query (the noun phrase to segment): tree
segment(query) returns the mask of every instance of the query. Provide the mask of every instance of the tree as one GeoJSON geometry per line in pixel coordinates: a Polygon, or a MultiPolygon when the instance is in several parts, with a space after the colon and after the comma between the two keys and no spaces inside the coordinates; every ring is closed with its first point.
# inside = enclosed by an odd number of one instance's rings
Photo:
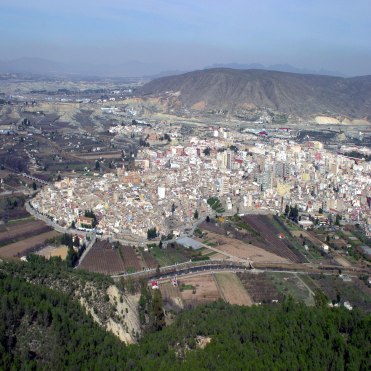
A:
{"type": "Polygon", "coordinates": [[[95,169],[98,170],[100,169],[100,164],[98,160],[97,160],[95,164],[95,169]]]}
{"type": "Polygon", "coordinates": [[[206,222],[209,223],[210,221],[210,217],[208,215],[206,218],[206,222]]]}
{"type": "Polygon", "coordinates": [[[79,240],[80,239],[76,236],[74,240],[73,244],[75,247],[79,247],[80,245],[79,240]]]}
{"type": "Polygon", "coordinates": [[[37,185],[36,185],[35,181],[33,181],[32,186],[33,190],[36,190],[37,189],[37,185]]]}
{"type": "Polygon", "coordinates": [[[321,306],[325,306],[327,303],[329,299],[329,298],[322,290],[318,289],[317,288],[314,298],[315,305],[318,307],[321,306]]]}
{"type": "Polygon", "coordinates": [[[77,259],[77,255],[73,248],[73,246],[72,241],[68,246],[68,250],[66,260],[66,265],[71,268],[73,268],[75,264],[77,259]]]}
{"type": "Polygon", "coordinates": [[[288,204],[286,204],[285,210],[285,214],[288,215],[290,211],[290,208],[288,204]]]}
{"type": "Polygon", "coordinates": [[[197,219],[198,219],[199,215],[197,209],[194,214],[194,218],[197,219]]]}
{"type": "Polygon", "coordinates": [[[335,225],[340,226],[340,215],[338,214],[337,213],[336,218],[335,225]]]}
{"type": "Polygon", "coordinates": [[[160,249],[162,249],[163,245],[162,241],[160,241],[159,246],[160,249]]]}
{"type": "Polygon", "coordinates": [[[319,213],[322,214],[323,213],[323,209],[321,208],[319,208],[319,213]]]}
{"type": "Polygon", "coordinates": [[[204,149],[203,152],[206,156],[209,156],[210,154],[210,148],[208,147],[204,149]]]}
{"type": "Polygon", "coordinates": [[[161,292],[158,288],[158,290],[155,290],[152,301],[152,311],[154,319],[153,328],[156,331],[160,331],[165,325],[165,317],[163,309],[163,304],[161,292]]]}
{"type": "Polygon", "coordinates": [[[157,232],[155,226],[154,228],[148,229],[147,232],[147,239],[152,239],[157,237],[157,232]]]}
{"type": "Polygon", "coordinates": [[[72,221],[71,225],[71,229],[75,229],[75,221],[72,221]]]}

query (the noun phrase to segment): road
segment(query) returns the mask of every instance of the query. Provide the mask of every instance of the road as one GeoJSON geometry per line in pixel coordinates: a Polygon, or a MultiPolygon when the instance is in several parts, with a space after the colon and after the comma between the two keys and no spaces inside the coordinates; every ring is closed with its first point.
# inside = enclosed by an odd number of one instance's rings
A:
{"type": "MultiPolygon", "coordinates": [[[[230,269],[226,267],[225,269],[217,269],[197,272],[197,273],[182,274],[181,272],[177,273],[168,274],[163,276],[158,279],[154,277],[148,279],[149,283],[155,280],[159,282],[159,283],[168,281],[169,278],[177,276],[179,278],[188,278],[217,273],[234,273],[239,272],[243,273],[256,274],[266,272],[266,270],[262,270],[236,269],[230,269]]],[[[269,270],[269,272],[276,273],[280,273],[293,274],[297,276],[299,274],[311,274],[306,271],[298,272],[289,271],[273,270],[269,270]]],[[[316,294],[298,277],[311,294],[313,296],[316,294]]],[[[323,275],[331,276],[334,274],[325,272],[323,275]]],[[[348,275],[352,278],[357,278],[357,275],[348,275]]]]}

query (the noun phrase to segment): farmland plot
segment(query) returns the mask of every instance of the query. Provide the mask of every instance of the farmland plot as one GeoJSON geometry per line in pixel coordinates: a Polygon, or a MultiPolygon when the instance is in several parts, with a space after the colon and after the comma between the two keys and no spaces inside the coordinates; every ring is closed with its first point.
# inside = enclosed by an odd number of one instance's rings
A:
{"type": "MultiPolygon", "coordinates": [[[[244,259],[250,259],[256,262],[288,262],[289,260],[251,244],[246,244],[238,240],[225,236],[219,235],[209,232],[208,236],[215,244],[215,248],[228,254],[244,259]]],[[[215,257],[210,258],[215,260],[215,257]]]]}
{"type": "Polygon", "coordinates": [[[113,250],[110,243],[106,241],[100,241],[98,240],[91,249],[80,264],[79,268],[88,270],[96,273],[100,273],[113,275],[120,274],[125,272],[124,263],[123,265],[118,249],[113,250]]]}
{"type": "Polygon", "coordinates": [[[250,297],[241,283],[239,279],[235,274],[231,273],[216,273],[215,277],[226,301],[232,304],[244,305],[251,306],[253,303],[250,297]]]}
{"type": "Polygon", "coordinates": [[[154,257],[148,252],[143,252],[142,255],[148,268],[153,269],[157,268],[158,265],[154,257]]]}
{"type": "Polygon", "coordinates": [[[258,303],[269,302],[273,300],[283,301],[283,296],[275,287],[265,274],[266,273],[242,273],[238,272],[237,275],[240,280],[254,302],[254,303],[258,303]]]}
{"type": "Polygon", "coordinates": [[[8,256],[13,257],[18,256],[22,256],[26,254],[31,251],[38,245],[44,243],[46,239],[50,239],[59,235],[59,233],[53,230],[48,232],[40,234],[39,235],[24,239],[24,240],[9,244],[0,248],[0,256],[8,256]]]}
{"type": "Polygon", "coordinates": [[[286,296],[291,295],[296,302],[303,302],[308,305],[314,305],[313,295],[309,291],[300,278],[294,274],[278,273],[266,273],[267,277],[271,278],[271,281],[278,291],[282,293],[282,295],[286,296]]]}
{"type": "Polygon", "coordinates": [[[137,271],[141,270],[141,266],[138,260],[134,249],[130,246],[122,246],[121,249],[123,256],[123,262],[126,270],[129,270],[131,267],[130,271],[131,270],[137,271]]]}
{"type": "Polygon", "coordinates": [[[108,270],[103,249],[95,250],[91,249],[85,257],[81,264],[80,263],[79,269],[83,269],[96,273],[108,274],[108,270]]]}
{"type": "Polygon", "coordinates": [[[322,291],[329,296],[330,300],[337,300],[339,294],[341,305],[345,301],[349,301],[351,305],[355,308],[361,309],[366,312],[371,312],[371,299],[369,295],[359,287],[356,283],[358,279],[353,277],[351,282],[344,282],[341,278],[332,276],[325,276],[315,281],[322,291]]]}
{"type": "Polygon", "coordinates": [[[164,303],[168,301],[173,303],[180,307],[181,308],[183,308],[183,302],[182,300],[180,291],[178,286],[172,286],[174,285],[170,282],[166,282],[164,283],[160,283],[160,289],[164,303]]]}
{"type": "Polygon", "coordinates": [[[104,249],[105,258],[107,263],[108,270],[108,274],[113,275],[121,274],[125,272],[125,269],[118,250],[117,249],[113,250],[104,249]]]}
{"type": "Polygon", "coordinates": [[[209,302],[218,300],[221,296],[213,276],[210,274],[205,275],[200,275],[195,277],[183,278],[179,278],[178,282],[181,293],[181,297],[183,300],[186,306],[195,306],[209,302]],[[195,287],[195,290],[182,290],[182,286],[183,284],[187,286],[188,285],[195,287]]]}
{"type": "MultiPolygon", "coordinates": [[[[48,232],[54,229],[48,225],[43,221],[31,219],[20,221],[14,223],[10,223],[6,225],[6,231],[0,233],[0,246],[4,246],[8,244],[13,243],[17,241],[23,240],[36,235],[48,232]]],[[[45,237],[42,242],[47,238],[45,237]]]]}
{"type": "Polygon", "coordinates": [[[242,218],[247,221],[255,230],[259,232],[264,239],[270,243],[272,251],[278,255],[288,259],[296,263],[307,262],[304,256],[295,249],[293,251],[285,244],[288,243],[291,247],[292,245],[290,242],[286,241],[286,243],[276,236],[279,232],[270,222],[268,217],[264,215],[247,215],[242,218]]]}

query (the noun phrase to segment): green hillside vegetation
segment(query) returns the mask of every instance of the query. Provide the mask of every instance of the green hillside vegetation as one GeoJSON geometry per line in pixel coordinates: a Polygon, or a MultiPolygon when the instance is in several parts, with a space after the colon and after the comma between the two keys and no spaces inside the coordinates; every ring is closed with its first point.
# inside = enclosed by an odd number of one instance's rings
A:
{"type": "MultiPolygon", "coordinates": [[[[349,311],[344,308],[307,307],[303,304],[295,304],[291,297],[280,304],[248,307],[227,304],[221,300],[181,313],[171,326],[163,327],[163,313],[161,309],[161,298],[154,297],[151,304],[143,294],[141,304],[144,311],[151,305],[155,325],[153,332],[141,338],[138,345],[127,346],[113,335],[95,323],[76,300],[71,300],[70,295],[45,288],[42,281],[37,285],[28,283],[14,269],[18,265],[9,263],[0,267],[0,370],[31,370],[41,369],[50,370],[235,370],[369,370],[371,366],[371,318],[358,310],[349,311]],[[212,339],[203,350],[197,345],[200,337],[212,339]]],[[[31,263],[27,269],[42,277],[46,274],[38,265],[31,263]]],[[[25,264],[18,264],[19,270],[26,270],[25,264]]]]}
{"type": "Polygon", "coordinates": [[[212,208],[214,210],[218,213],[222,213],[226,211],[225,210],[222,205],[219,199],[217,198],[211,198],[207,200],[207,202],[212,208]]]}

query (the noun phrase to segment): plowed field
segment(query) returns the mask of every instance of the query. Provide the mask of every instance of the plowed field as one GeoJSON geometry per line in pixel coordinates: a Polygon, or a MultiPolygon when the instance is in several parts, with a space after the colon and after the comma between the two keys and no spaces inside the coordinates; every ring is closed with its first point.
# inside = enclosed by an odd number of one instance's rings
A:
{"type": "Polygon", "coordinates": [[[253,303],[250,297],[246,291],[238,277],[232,273],[216,273],[215,277],[226,301],[232,304],[244,305],[251,306],[253,303]]]}

